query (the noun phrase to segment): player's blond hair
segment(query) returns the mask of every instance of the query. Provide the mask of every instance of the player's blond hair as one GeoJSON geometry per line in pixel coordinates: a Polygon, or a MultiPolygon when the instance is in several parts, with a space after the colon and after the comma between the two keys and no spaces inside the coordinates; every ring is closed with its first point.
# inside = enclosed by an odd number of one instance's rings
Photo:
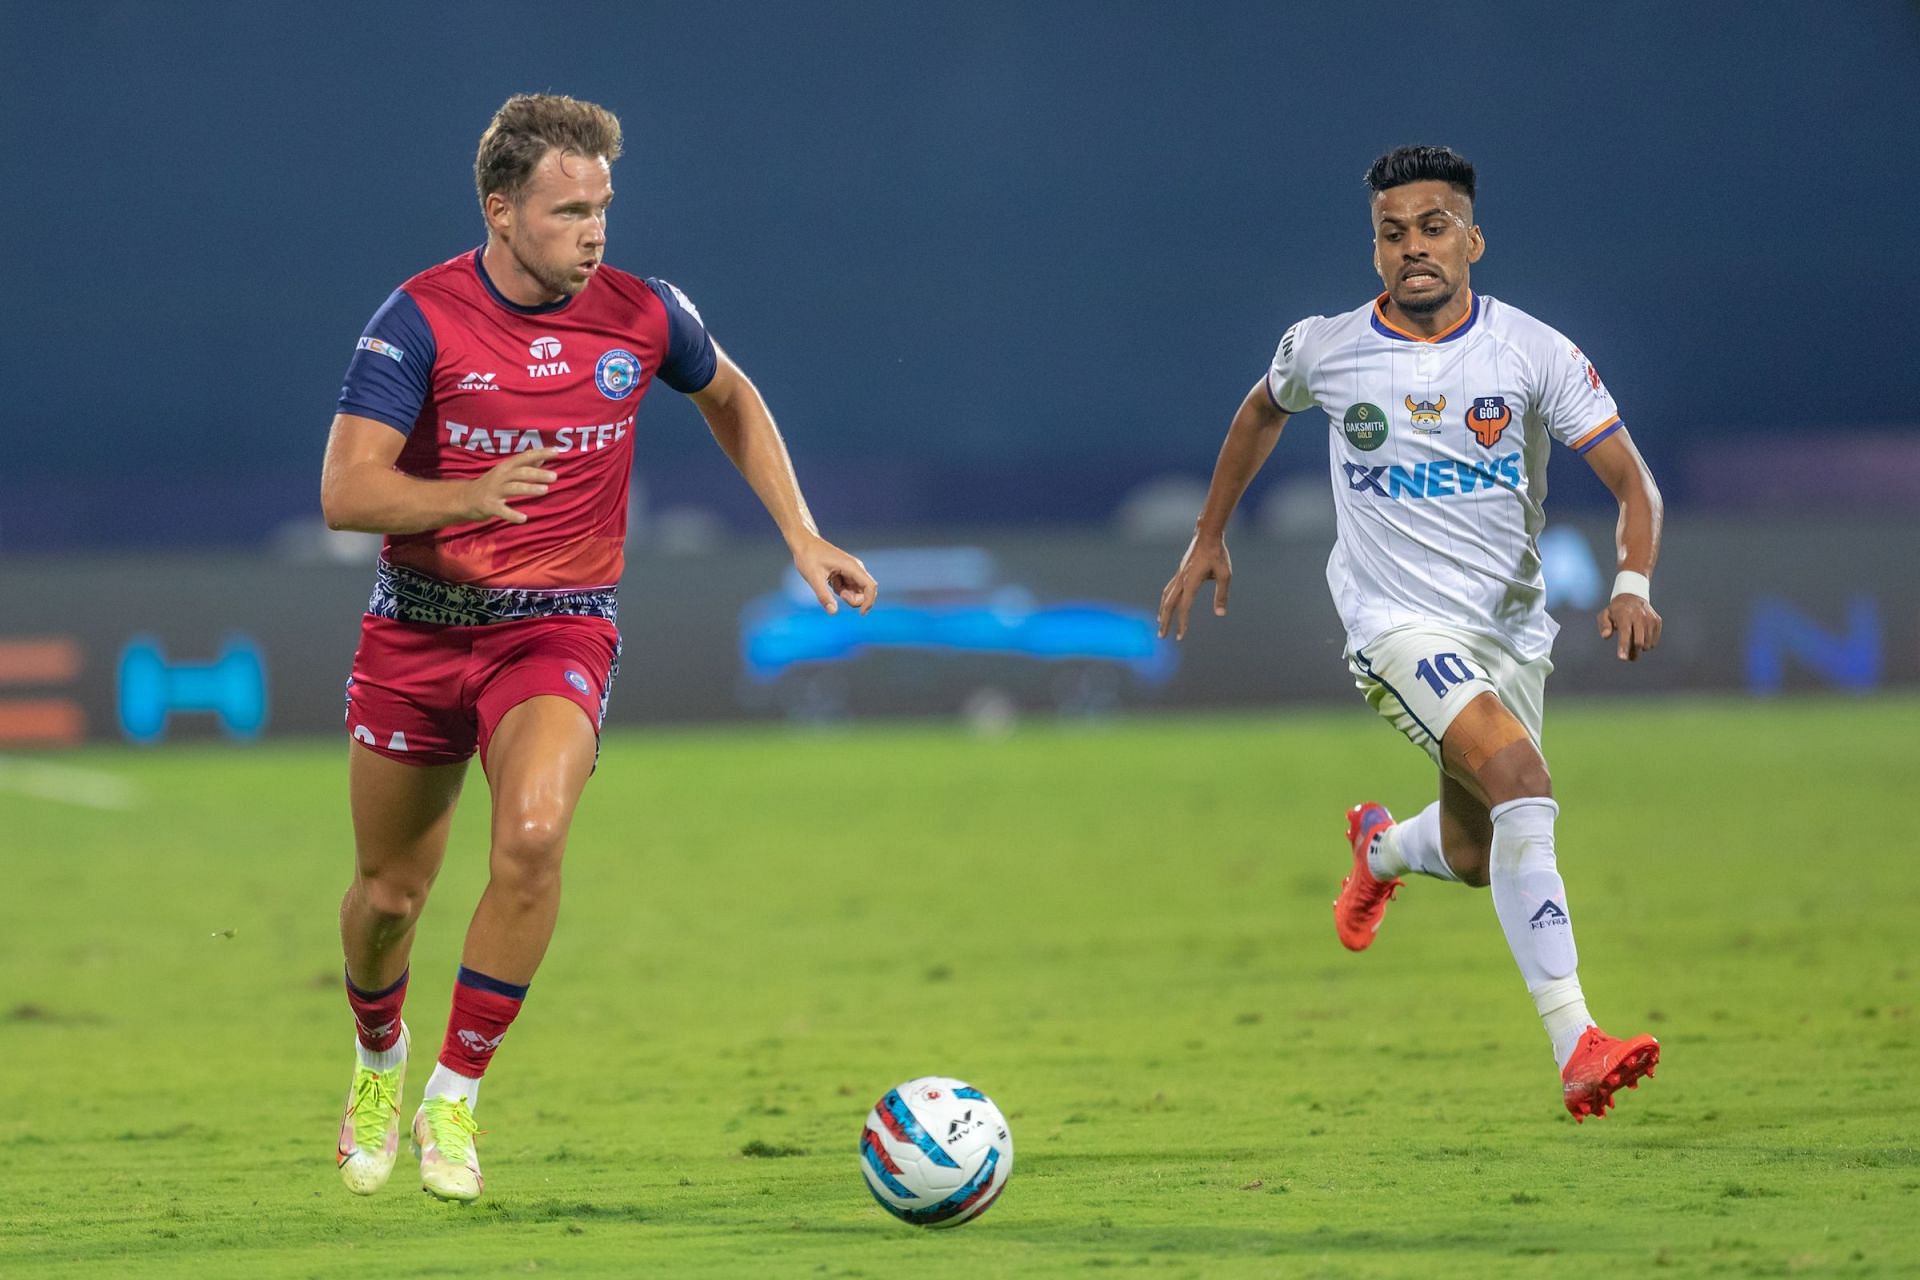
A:
{"type": "Polygon", "coordinates": [[[483,207],[489,194],[497,192],[516,202],[528,184],[534,170],[549,148],[590,157],[603,156],[610,162],[618,158],[622,149],[622,130],[618,118],[607,108],[562,95],[542,94],[518,94],[511,97],[498,109],[481,137],[475,163],[476,188],[483,207]]]}

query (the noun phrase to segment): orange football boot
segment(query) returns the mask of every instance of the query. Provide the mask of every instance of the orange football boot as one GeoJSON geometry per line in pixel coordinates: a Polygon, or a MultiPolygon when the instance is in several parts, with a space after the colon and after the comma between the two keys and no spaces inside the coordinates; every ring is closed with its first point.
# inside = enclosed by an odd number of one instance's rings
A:
{"type": "Polygon", "coordinates": [[[1353,849],[1354,869],[1343,881],[1339,895],[1332,905],[1339,940],[1346,948],[1357,952],[1371,946],[1380,926],[1386,906],[1403,882],[1397,878],[1383,882],[1372,875],[1366,854],[1376,836],[1394,824],[1394,819],[1384,806],[1367,801],[1348,810],[1348,838],[1353,849]]]}
{"type": "Polygon", "coordinates": [[[1564,1103],[1578,1124],[1590,1115],[1603,1116],[1615,1100],[1614,1095],[1622,1087],[1637,1089],[1640,1078],[1653,1078],[1661,1047],[1653,1036],[1641,1035],[1625,1041],[1607,1035],[1596,1026],[1588,1026],[1562,1071],[1564,1103]]]}

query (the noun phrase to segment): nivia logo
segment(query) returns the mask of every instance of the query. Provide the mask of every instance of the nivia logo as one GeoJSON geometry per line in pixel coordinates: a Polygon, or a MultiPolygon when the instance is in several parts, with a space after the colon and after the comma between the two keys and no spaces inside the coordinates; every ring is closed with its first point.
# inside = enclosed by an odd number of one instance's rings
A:
{"type": "Polygon", "coordinates": [[[505,1032],[490,1038],[486,1037],[471,1029],[461,1029],[458,1033],[458,1038],[471,1052],[491,1054],[504,1038],[505,1032]]]}
{"type": "Polygon", "coordinates": [[[1517,489],[1521,483],[1520,452],[1514,452],[1484,462],[1455,459],[1438,459],[1409,466],[1398,464],[1373,466],[1352,462],[1343,463],[1343,470],[1351,490],[1391,500],[1445,498],[1500,488],[1517,489]]]}
{"type": "Polygon", "coordinates": [[[538,361],[551,361],[560,355],[562,349],[559,340],[551,336],[540,336],[530,343],[528,349],[531,356],[538,361]]]}
{"type": "Polygon", "coordinates": [[[970,1109],[960,1117],[950,1121],[949,1130],[947,1141],[951,1143],[964,1132],[972,1128],[972,1113],[970,1109]]]}
{"type": "Polygon", "coordinates": [[[1530,928],[1536,930],[1548,928],[1558,925],[1563,926],[1569,922],[1565,911],[1549,898],[1530,919],[1530,928]]]}
{"type": "Polygon", "coordinates": [[[457,384],[457,389],[462,391],[477,392],[493,391],[499,389],[496,381],[497,373],[493,372],[482,373],[471,371],[457,384]]]}

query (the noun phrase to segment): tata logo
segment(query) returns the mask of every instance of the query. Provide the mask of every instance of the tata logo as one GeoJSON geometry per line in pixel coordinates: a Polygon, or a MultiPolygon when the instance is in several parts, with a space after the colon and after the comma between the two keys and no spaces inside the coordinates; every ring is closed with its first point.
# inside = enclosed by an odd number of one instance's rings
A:
{"type": "Polygon", "coordinates": [[[558,339],[551,336],[540,336],[529,344],[528,350],[535,362],[526,366],[529,378],[538,378],[566,374],[572,372],[567,362],[559,358],[562,348],[558,339]]]}
{"type": "Polygon", "coordinates": [[[1442,415],[1447,403],[1446,398],[1443,394],[1435,401],[1425,401],[1415,402],[1411,396],[1405,397],[1404,403],[1410,414],[1413,431],[1427,435],[1441,430],[1442,415]]]}
{"type": "Polygon", "coordinates": [[[1495,489],[1517,489],[1521,483],[1520,453],[1516,451],[1485,462],[1450,459],[1438,459],[1406,466],[1400,464],[1373,466],[1350,462],[1343,464],[1350,490],[1389,500],[1416,499],[1441,499],[1495,489]]]}

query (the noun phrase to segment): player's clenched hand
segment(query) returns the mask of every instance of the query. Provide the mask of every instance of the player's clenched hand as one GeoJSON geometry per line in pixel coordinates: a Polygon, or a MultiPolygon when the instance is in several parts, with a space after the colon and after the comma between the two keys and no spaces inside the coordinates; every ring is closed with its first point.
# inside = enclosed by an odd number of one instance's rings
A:
{"type": "Polygon", "coordinates": [[[1599,633],[1602,638],[1617,637],[1617,657],[1622,660],[1635,662],[1642,652],[1655,647],[1662,631],[1662,619],[1646,599],[1634,594],[1615,595],[1598,616],[1599,633]]]}
{"type": "Polygon", "coordinates": [[[1215,616],[1226,616],[1229,590],[1232,573],[1229,554],[1223,539],[1203,539],[1197,534],[1186,552],[1176,573],[1163,590],[1158,616],[1158,635],[1164,639],[1171,624],[1176,625],[1175,640],[1183,639],[1187,629],[1191,608],[1203,584],[1210,579],[1215,582],[1214,609],[1215,616]]]}
{"type": "Polygon", "coordinates": [[[877,599],[877,583],[861,561],[857,557],[816,536],[795,551],[794,560],[797,570],[812,589],[827,614],[836,614],[841,601],[858,608],[862,616],[869,612],[877,599]]]}
{"type": "Polygon", "coordinates": [[[544,466],[560,451],[554,448],[539,448],[518,453],[494,466],[481,476],[468,482],[471,503],[466,516],[467,520],[500,519],[513,524],[525,523],[528,517],[510,505],[511,501],[545,494],[558,475],[544,466]]]}

